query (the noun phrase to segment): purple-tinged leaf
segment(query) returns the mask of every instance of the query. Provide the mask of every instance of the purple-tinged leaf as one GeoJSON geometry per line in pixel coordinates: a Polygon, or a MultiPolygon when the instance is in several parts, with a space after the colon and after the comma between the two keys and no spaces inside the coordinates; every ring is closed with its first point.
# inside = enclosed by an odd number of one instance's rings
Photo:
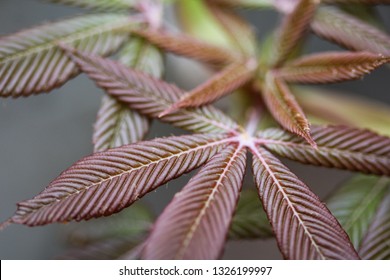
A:
{"type": "Polygon", "coordinates": [[[277,73],[278,77],[288,82],[309,83],[326,83],[339,82],[358,79],[369,73],[383,64],[390,62],[390,57],[385,57],[380,54],[375,54],[368,52],[326,52],[324,53],[309,55],[297,59],[280,69],[277,73]]]}
{"type": "Polygon", "coordinates": [[[196,107],[208,104],[237,89],[253,78],[256,68],[256,63],[252,59],[247,61],[239,62],[232,64],[205,82],[181,97],[179,101],[175,103],[159,115],[161,117],[183,108],[196,107]]]}
{"type": "Polygon", "coordinates": [[[360,248],[359,253],[362,259],[390,260],[390,189],[382,202],[372,222],[364,239],[360,248]]]}
{"type": "Polygon", "coordinates": [[[240,146],[231,146],[214,156],[184,188],[181,192],[177,193],[171,202],[158,219],[154,226],[151,234],[147,241],[142,257],[146,259],[215,259],[220,256],[241,189],[246,163],[246,149],[240,146]]]}
{"type": "Polygon", "coordinates": [[[371,131],[343,126],[313,126],[311,130],[312,137],[317,144],[317,149],[314,149],[299,137],[279,129],[268,129],[258,135],[259,138],[258,143],[263,143],[266,148],[281,156],[307,164],[344,169],[380,175],[390,175],[390,137],[381,136],[371,131]]]}
{"type": "Polygon", "coordinates": [[[179,55],[195,59],[204,62],[217,65],[226,64],[240,59],[240,54],[234,52],[228,49],[212,45],[183,34],[180,35],[167,33],[168,32],[149,29],[145,29],[143,30],[139,29],[133,31],[133,33],[144,38],[153,44],[166,51],[179,55]]]}
{"type": "Polygon", "coordinates": [[[136,4],[137,4],[138,0],[42,0],[44,1],[62,4],[80,7],[99,11],[104,12],[110,11],[115,12],[127,12],[131,9],[135,8],[136,4]]]}
{"type": "Polygon", "coordinates": [[[219,6],[215,1],[208,1],[207,4],[208,8],[215,18],[218,23],[223,27],[236,49],[245,56],[250,57],[256,55],[256,51],[257,47],[256,42],[256,36],[252,26],[249,25],[248,22],[241,17],[234,11],[231,9],[219,6]]]}
{"type": "Polygon", "coordinates": [[[354,177],[346,183],[341,186],[331,197],[327,202],[327,206],[331,212],[337,219],[350,238],[355,249],[358,251],[363,238],[366,233],[379,205],[383,199],[386,192],[389,188],[390,184],[390,180],[386,177],[368,176],[360,175],[354,177]]]}
{"type": "Polygon", "coordinates": [[[349,49],[360,51],[369,51],[378,54],[382,54],[386,56],[390,56],[390,36],[379,29],[359,19],[337,9],[333,7],[329,7],[325,8],[319,8],[314,20],[311,25],[312,30],[318,35],[324,38],[332,41],[349,49]]]}
{"type": "Polygon", "coordinates": [[[65,171],[38,195],[29,200],[19,203],[17,211],[6,223],[14,223],[35,226],[58,222],[65,222],[73,220],[79,221],[113,214],[127,207],[146,194],[161,185],[177,177],[198,167],[206,162],[226,144],[232,140],[222,135],[190,135],[161,138],[112,149],[107,151],[94,154],[79,161],[65,171]]]}
{"type": "MultiPolygon", "coordinates": [[[[143,139],[149,131],[150,121],[146,116],[142,115],[136,111],[131,109],[125,104],[117,100],[113,97],[107,95],[102,98],[102,104],[99,110],[96,122],[94,126],[93,142],[95,152],[102,151],[112,148],[137,142],[143,139]]],[[[148,43],[143,39],[137,38],[132,38],[130,42],[125,45],[120,54],[119,61],[123,64],[134,68],[157,77],[162,76],[163,64],[161,53],[153,46],[148,43]]]]}
{"type": "Polygon", "coordinates": [[[272,73],[268,73],[266,77],[265,86],[262,92],[264,100],[270,112],[282,127],[304,138],[311,145],[315,147],[316,145],[310,134],[310,125],[303,111],[296,101],[287,84],[275,77],[272,73]]]}
{"type": "Polygon", "coordinates": [[[265,149],[252,147],[253,159],[253,170],[260,197],[273,229],[275,233],[279,248],[286,259],[360,259],[353,247],[347,235],[326,207],[315,194],[286,167],[276,158],[265,149]]]}
{"type": "MultiPolygon", "coordinates": [[[[108,59],[81,53],[74,50],[68,50],[68,54],[89,77],[96,82],[96,84],[116,99],[126,104],[131,108],[136,110],[145,115],[156,118],[183,95],[184,91],[173,85],[160,80],[138,71],[130,69],[117,62],[108,59]]],[[[229,132],[233,133],[240,128],[237,124],[219,110],[210,106],[206,106],[198,109],[182,109],[175,113],[165,116],[161,120],[172,124],[178,127],[194,131],[205,133],[224,133],[229,132]]]]}
{"type": "Polygon", "coordinates": [[[268,238],[273,236],[273,232],[269,222],[266,214],[263,209],[262,205],[257,192],[253,189],[249,189],[241,192],[240,198],[229,230],[229,239],[247,239],[268,238]]]}
{"type": "Polygon", "coordinates": [[[316,10],[316,8],[320,1],[318,0],[299,0],[295,6],[292,12],[288,13],[285,17],[281,25],[276,34],[275,43],[271,60],[272,61],[271,65],[279,66],[285,62],[290,54],[299,43],[302,39],[309,28],[311,20],[312,20],[316,10]]]}
{"type": "Polygon", "coordinates": [[[10,96],[15,97],[26,96],[43,92],[47,92],[63,84],[78,73],[77,67],[57,45],[60,41],[78,49],[91,53],[102,55],[106,55],[115,51],[128,39],[130,27],[135,25],[134,21],[128,15],[106,14],[104,15],[86,15],[35,27],[15,34],[0,38],[0,97],[6,97],[10,96]]]}

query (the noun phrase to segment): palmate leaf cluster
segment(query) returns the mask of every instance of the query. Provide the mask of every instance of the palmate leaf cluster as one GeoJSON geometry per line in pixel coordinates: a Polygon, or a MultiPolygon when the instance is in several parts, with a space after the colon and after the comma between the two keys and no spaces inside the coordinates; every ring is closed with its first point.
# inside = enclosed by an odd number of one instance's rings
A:
{"type": "MultiPolygon", "coordinates": [[[[107,216],[125,210],[114,221],[91,223],[92,229],[78,235],[82,248],[69,252],[64,258],[212,259],[220,258],[226,239],[275,237],[281,252],[286,259],[390,259],[390,183],[390,138],[373,131],[343,124],[329,125],[311,125],[304,111],[313,106],[309,99],[299,102],[303,92],[296,84],[326,84],[358,79],[390,61],[390,38],[385,32],[357,13],[346,10],[344,4],[370,9],[372,4],[387,4],[389,1],[330,1],[303,0],[291,1],[205,0],[171,1],[133,0],[52,0],[58,3],[73,5],[91,9],[94,13],[35,27],[0,39],[0,96],[16,98],[50,91],[82,72],[106,92],[94,128],[94,153],[80,160],[62,173],[34,198],[18,203],[17,211],[2,227],[12,223],[36,226],[59,222],[78,221],[107,216]],[[275,156],[284,157],[306,164],[349,170],[373,175],[356,177],[336,192],[325,203],[275,156]],[[163,80],[163,51],[200,61],[216,72],[206,81],[188,92],[163,80]],[[125,209],[159,186],[197,168],[198,172],[174,197],[155,222],[142,208],[128,215],[125,209]],[[274,8],[282,13],[282,21],[269,38],[259,46],[253,29],[236,11],[240,8],[274,8]],[[349,49],[344,51],[302,54],[301,48],[309,31],[349,49]],[[144,140],[153,118],[190,131],[194,134],[144,140]],[[234,106],[247,117],[236,120],[210,104],[235,90],[240,100],[234,106]],[[173,5],[188,34],[174,32],[163,22],[163,5],[173,5]],[[251,159],[252,172],[257,190],[241,191],[249,154],[251,159]],[[280,127],[263,127],[268,111],[280,127]],[[116,52],[118,59],[104,58],[116,52]]],[[[323,116],[340,117],[330,107],[323,116]]]]}

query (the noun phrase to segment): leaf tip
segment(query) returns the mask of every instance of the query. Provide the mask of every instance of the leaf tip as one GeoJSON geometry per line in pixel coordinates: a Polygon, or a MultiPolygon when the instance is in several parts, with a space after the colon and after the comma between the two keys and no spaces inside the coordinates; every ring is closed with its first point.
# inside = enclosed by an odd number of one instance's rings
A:
{"type": "Polygon", "coordinates": [[[176,111],[181,108],[180,103],[176,103],[172,105],[159,114],[158,117],[161,118],[167,115],[176,111]]]}
{"type": "Polygon", "coordinates": [[[310,129],[308,128],[307,127],[304,131],[304,134],[302,135],[306,141],[310,144],[313,149],[318,150],[318,146],[317,144],[312,137],[310,133],[310,129]]]}
{"type": "Polygon", "coordinates": [[[13,220],[9,219],[4,222],[0,223],[0,231],[2,231],[10,225],[12,221],[13,220]]]}

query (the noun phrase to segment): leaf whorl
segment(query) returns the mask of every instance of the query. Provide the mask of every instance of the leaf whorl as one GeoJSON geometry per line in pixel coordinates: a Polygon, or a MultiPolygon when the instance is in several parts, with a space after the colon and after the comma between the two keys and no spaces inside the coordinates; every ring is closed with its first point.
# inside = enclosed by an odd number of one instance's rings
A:
{"type": "Polygon", "coordinates": [[[359,19],[337,9],[333,7],[328,7],[324,8],[319,8],[314,20],[311,25],[312,29],[317,35],[341,45],[349,49],[360,51],[369,51],[378,54],[382,54],[386,56],[390,56],[390,37],[384,32],[371,25],[370,25],[359,19]]]}
{"type": "Polygon", "coordinates": [[[57,46],[60,41],[76,48],[93,54],[106,55],[117,50],[127,39],[129,33],[128,28],[134,24],[128,16],[113,14],[93,15],[76,17],[71,19],[43,25],[8,36],[0,38],[0,96],[5,97],[11,96],[15,97],[26,96],[49,91],[64,84],[69,79],[78,73],[77,67],[65,53],[57,46]]]}
{"type": "Polygon", "coordinates": [[[265,147],[275,153],[281,156],[304,163],[322,166],[363,172],[364,173],[382,175],[390,175],[390,137],[381,136],[371,131],[336,125],[337,126],[313,126],[311,132],[314,140],[316,141],[318,149],[313,149],[304,141],[300,138],[279,129],[270,129],[260,133],[259,137],[263,139],[265,147]]]}
{"type": "Polygon", "coordinates": [[[10,222],[34,226],[57,222],[63,222],[73,220],[86,220],[96,217],[111,215],[130,205],[144,195],[164,183],[196,168],[204,163],[218,151],[229,140],[222,136],[210,135],[192,135],[161,138],[112,149],[104,152],[94,154],[79,161],[65,171],[42,192],[32,199],[19,203],[15,215],[11,217],[10,222]]]}
{"type": "Polygon", "coordinates": [[[390,193],[390,189],[388,189],[387,195],[383,200],[371,224],[365,237],[362,242],[359,252],[360,256],[364,259],[390,260],[390,193]]]}
{"type": "Polygon", "coordinates": [[[231,145],[213,157],[189,182],[173,199],[158,219],[146,244],[143,254],[143,258],[148,259],[216,259],[221,253],[232,217],[240,192],[246,164],[246,148],[231,145]]]}
{"type": "MultiPolygon", "coordinates": [[[[165,82],[138,71],[127,68],[121,64],[112,60],[80,53],[74,50],[68,50],[68,53],[83,71],[102,88],[113,97],[126,104],[131,108],[137,110],[141,113],[151,117],[156,118],[183,95],[183,91],[174,85],[165,82]]],[[[239,129],[239,126],[232,120],[219,110],[210,106],[206,106],[196,109],[184,109],[165,116],[161,119],[178,127],[204,133],[220,133],[233,132],[239,129]]]]}
{"type": "Polygon", "coordinates": [[[358,259],[358,256],[349,240],[347,235],[326,207],[315,194],[286,167],[276,158],[266,150],[262,148],[252,148],[253,158],[253,170],[260,197],[263,203],[264,207],[275,233],[278,245],[285,258],[290,259],[358,259]]]}

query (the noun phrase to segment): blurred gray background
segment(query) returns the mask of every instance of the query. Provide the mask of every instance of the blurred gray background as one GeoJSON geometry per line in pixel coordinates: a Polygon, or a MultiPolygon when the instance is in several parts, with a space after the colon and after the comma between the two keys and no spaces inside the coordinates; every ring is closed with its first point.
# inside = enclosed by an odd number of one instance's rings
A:
{"type": "MultiPolygon", "coordinates": [[[[0,222],[13,214],[17,202],[30,198],[38,193],[63,170],[82,157],[92,153],[91,137],[93,125],[102,94],[85,76],[81,75],[61,88],[50,93],[20,99],[0,99],[0,222]]],[[[61,254],[65,248],[66,232],[68,225],[52,225],[34,228],[16,225],[12,225],[0,233],[0,259],[51,259],[61,254]]],[[[36,0],[0,0],[0,36],[47,21],[82,13],[84,10],[46,3],[36,0]]],[[[390,104],[389,85],[389,67],[383,67],[362,80],[330,86],[364,96],[390,104]]],[[[334,189],[336,185],[349,177],[352,173],[321,168],[288,164],[321,198],[325,196],[334,189]]],[[[266,241],[236,241],[228,243],[223,258],[232,259],[277,259],[281,257],[273,240],[266,241]]],[[[185,89],[192,88],[206,78],[199,65],[169,55],[167,62],[166,79],[177,83],[185,89]],[[190,71],[191,75],[186,75],[188,67],[193,67],[190,71]]],[[[186,175],[146,196],[145,201],[153,208],[156,213],[160,212],[173,195],[177,191],[187,182],[191,175],[186,175]]],[[[249,11],[244,13],[256,27],[260,38],[277,23],[277,14],[266,11],[249,11]]],[[[149,138],[180,133],[169,126],[155,123],[149,138]]],[[[309,51],[338,49],[335,46],[312,36],[309,42],[309,51]]],[[[389,8],[384,6],[380,12],[388,30],[390,25],[389,8]]]]}

